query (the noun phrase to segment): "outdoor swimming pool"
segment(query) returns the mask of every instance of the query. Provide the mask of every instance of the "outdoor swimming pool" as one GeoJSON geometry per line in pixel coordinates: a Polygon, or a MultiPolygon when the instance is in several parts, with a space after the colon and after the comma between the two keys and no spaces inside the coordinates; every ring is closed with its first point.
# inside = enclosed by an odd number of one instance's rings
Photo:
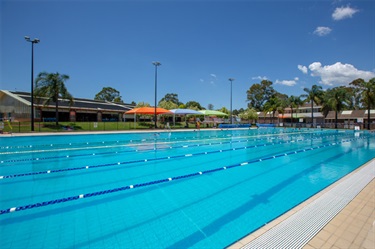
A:
{"type": "Polygon", "coordinates": [[[264,225],[375,157],[375,134],[364,131],[310,130],[268,128],[253,130],[224,130],[150,133],[4,137],[0,138],[0,229],[2,248],[31,248],[38,247],[83,248],[87,247],[108,248],[203,248],[223,248],[264,225]]]}

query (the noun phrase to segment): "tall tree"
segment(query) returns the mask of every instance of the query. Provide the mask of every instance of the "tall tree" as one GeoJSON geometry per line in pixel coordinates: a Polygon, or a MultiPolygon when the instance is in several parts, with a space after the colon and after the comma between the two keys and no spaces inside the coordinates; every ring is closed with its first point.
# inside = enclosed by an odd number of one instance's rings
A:
{"type": "Polygon", "coordinates": [[[240,110],[235,109],[234,111],[233,109],[233,114],[236,115],[240,115],[238,114],[242,113],[246,111],[242,108],[238,109],[240,110]]]}
{"type": "Polygon", "coordinates": [[[232,115],[237,116],[241,111],[242,108],[242,113],[244,111],[242,107],[240,110],[235,109],[232,111],[232,115]]]}
{"type": "Polygon", "coordinates": [[[117,90],[111,87],[103,87],[101,91],[95,95],[95,100],[109,101],[110,102],[123,103],[123,100],[121,99],[120,92],[117,90]]]}
{"type": "Polygon", "coordinates": [[[225,113],[229,115],[230,113],[230,111],[225,107],[221,107],[223,108],[216,110],[224,113],[225,113]]]}
{"type": "Polygon", "coordinates": [[[179,109],[186,109],[186,105],[182,103],[181,102],[178,106],[179,109]]]}
{"type": "Polygon", "coordinates": [[[304,94],[300,96],[305,97],[306,97],[306,102],[310,102],[311,104],[311,118],[312,126],[313,128],[314,117],[313,112],[314,114],[313,108],[315,103],[318,105],[321,101],[323,97],[323,93],[322,88],[321,86],[313,85],[311,89],[307,88],[302,89],[308,94],[304,94]]]}
{"type": "Polygon", "coordinates": [[[135,108],[146,107],[150,107],[151,105],[149,103],[145,102],[138,102],[136,106],[135,107],[135,108]]]}
{"type": "Polygon", "coordinates": [[[370,130],[370,115],[371,107],[375,107],[375,78],[370,79],[368,82],[360,78],[359,78],[350,83],[350,85],[352,85],[356,88],[360,89],[361,93],[362,91],[361,97],[361,101],[363,105],[367,108],[367,129],[370,130]]]}
{"type": "Polygon", "coordinates": [[[344,87],[336,87],[326,91],[324,98],[323,105],[335,111],[335,126],[336,130],[337,128],[338,113],[344,109],[346,107],[349,100],[349,94],[348,90],[344,87]]]}
{"type": "Polygon", "coordinates": [[[170,101],[163,100],[159,102],[158,107],[159,107],[169,110],[173,109],[177,109],[178,107],[179,106],[175,103],[171,101],[170,101]]]}
{"type": "Polygon", "coordinates": [[[58,125],[59,117],[58,106],[59,98],[67,100],[71,106],[73,103],[73,98],[71,94],[67,90],[65,83],[69,78],[69,76],[64,74],[42,72],[38,74],[36,81],[36,86],[34,92],[35,96],[45,98],[44,105],[49,104],[51,101],[55,103],[55,112],[56,126],[58,125]]]}
{"type": "Polygon", "coordinates": [[[255,84],[252,85],[247,92],[247,101],[249,101],[248,107],[254,108],[255,109],[262,112],[264,104],[275,94],[275,91],[272,86],[273,82],[266,80],[262,80],[261,83],[255,84]]]}
{"type": "Polygon", "coordinates": [[[208,104],[208,110],[213,110],[214,109],[214,105],[212,104],[208,104]]]}
{"type": "Polygon", "coordinates": [[[205,109],[200,105],[201,104],[195,101],[188,101],[185,105],[185,106],[187,109],[200,110],[205,109]]]}
{"type": "Polygon", "coordinates": [[[280,98],[275,94],[264,104],[264,108],[265,113],[270,112],[272,112],[272,122],[273,124],[275,114],[277,110],[281,107],[282,102],[280,98]]]}
{"type": "Polygon", "coordinates": [[[171,102],[176,104],[177,106],[181,104],[181,102],[179,102],[178,95],[179,94],[171,93],[167,93],[159,102],[159,103],[163,101],[171,102]]]}
{"type": "Polygon", "coordinates": [[[249,108],[247,109],[242,111],[239,115],[240,118],[243,119],[251,121],[257,120],[258,119],[258,115],[255,109],[251,108],[249,108]]]}

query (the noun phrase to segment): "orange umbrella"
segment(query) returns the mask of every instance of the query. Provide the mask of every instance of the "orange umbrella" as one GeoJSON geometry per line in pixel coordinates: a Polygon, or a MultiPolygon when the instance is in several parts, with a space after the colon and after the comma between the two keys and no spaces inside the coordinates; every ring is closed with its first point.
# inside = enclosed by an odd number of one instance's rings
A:
{"type": "MultiPolygon", "coordinates": [[[[135,108],[124,113],[126,114],[154,114],[155,112],[155,108],[153,107],[141,107],[139,108],[135,108]]],[[[161,108],[156,108],[156,114],[174,114],[168,110],[161,108]]]]}
{"type": "MultiPolygon", "coordinates": [[[[136,116],[137,114],[142,115],[148,114],[150,115],[155,114],[155,108],[153,107],[141,107],[139,108],[135,108],[124,113],[127,114],[134,114],[134,129],[136,126],[136,116]]],[[[174,114],[168,110],[161,108],[156,108],[156,114],[174,114]]]]}

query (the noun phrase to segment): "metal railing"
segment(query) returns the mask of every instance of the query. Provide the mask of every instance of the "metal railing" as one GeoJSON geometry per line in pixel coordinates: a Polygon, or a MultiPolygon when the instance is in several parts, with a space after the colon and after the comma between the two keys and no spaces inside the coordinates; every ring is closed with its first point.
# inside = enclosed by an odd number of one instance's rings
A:
{"type": "MultiPolygon", "coordinates": [[[[131,130],[154,129],[154,122],[137,122],[129,121],[127,122],[59,122],[59,126],[56,126],[55,122],[34,122],[34,132],[66,132],[89,131],[120,131],[131,130]]],[[[31,132],[31,122],[16,122],[0,121],[0,133],[26,133],[31,132]]],[[[335,129],[335,123],[317,123],[313,124],[309,123],[274,123],[276,127],[297,128],[320,128],[335,129]]],[[[355,129],[366,130],[367,128],[367,123],[353,124],[337,123],[337,129],[355,129]]],[[[179,122],[174,124],[170,122],[170,128],[175,129],[186,128],[196,128],[194,123],[189,123],[187,127],[185,122],[179,122]]],[[[163,129],[167,128],[167,125],[163,123],[158,123],[158,128],[163,129]]],[[[200,128],[216,128],[216,126],[203,124],[200,128]]],[[[375,131],[375,123],[370,123],[370,129],[375,131]]],[[[247,122],[243,121],[237,124],[250,124],[247,122]]]]}
{"type": "MultiPolygon", "coordinates": [[[[111,122],[105,121],[107,122],[59,122],[59,125],[56,126],[55,122],[34,122],[34,132],[59,132],[100,131],[120,131],[131,130],[154,129],[154,123],[150,121],[151,122],[111,122]]],[[[31,122],[0,122],[0,133],[26,133],[31,132],[31,122]]],[[[181,128],[186,128],[184,123],[174,123],[176,125],[170,124],[170,128],[178,129],[181,128]]],[[[167,125],[163,123],[158,123],[158,128],[163,129],[167,128],[167,125]]],[[[195,128],[194,124],[189,123],[188,128],[195,128]]]]}

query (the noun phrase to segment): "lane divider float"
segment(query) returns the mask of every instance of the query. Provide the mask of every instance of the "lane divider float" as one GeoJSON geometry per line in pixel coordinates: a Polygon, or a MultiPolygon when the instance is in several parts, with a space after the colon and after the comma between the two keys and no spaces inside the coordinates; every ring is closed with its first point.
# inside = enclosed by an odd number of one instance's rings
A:
{"type": "MultiPolygon", "coordinates": [[[[156,161],[173,159],[178,158],[197,156],[218,153],[233,151],[233,147],[228,149],[224,149],[215,151],[201,152],[196,153],[192,154],[187,154],[172,156],[159,157],[155,158],[143,159],[129,161],[121,162],[110,163],[97,165],[87,165],[78,167],[62,169],[51,170],[35,172],[31,172],[15,174],[7,175],[0,176],[0,180],[2,179],[6,179],[24,177],[28,176],[48,174],[53,173],[57,173],[70,171],[74,171],[100,168],[121,165],[125,165],[137,163],[156,161]]],[[[270,143],[241,147],[236,148],[236,150],[250,149],[254,148],[261,147],[283,144],[291,143],[291,141],[281,141],[277,143],[270,143]]],[[[354,138],[350,140],[344,140],[349,141],[356,140],[362,138],[354,138]]],[[[314,139],[307,139],[305,140],[298,140],[301,141],[309,141],[314,139]]],[[[294,153],[297,154],[296,150],[294,153]]]]}
{"type": "MultiPolygon", "coordinates": [[[[72,157],[70,158],[80,157],[100,155],[105,155],[123,153],[139,152],[138,148],[133,150],[120,151],[110,152],[105,152],[91,153],[75,155],[64,155],[60,156],[42,157],[32,158],[20,159],[4,160],[0,161],[0,164],[9,163],[21,162],[32,161],[47,160],[63,158],[67,158],[72,157]]],[[[229,144],[245,142],[253,141],[257,141],[268,140],[268,138],[259,138],[257,139],[251,139],[232,141],[209,143],[197,144],[189,145],[169,146],[168,149],[189,148],[203,146],[207,146],[223,144],[229,144]]],[[[326,136],[314,137],[310,140],[326,138],[332,136],[329,134],[326,136]]],[[[151,149],[145,149],[141,151],[155,151],[155,147],[151,149]]],[[[33,153],[38,152],[52,152],[50,151],[32,151],[33,153]]],[[[297,139],[296,141],[300,141],[306,140],[306,139],[297,139]]],[[[341,134],[340,138],[341,137],[345,136],[345,134],[341,134]]],[[[92,147],[88,148],[86,149],[95,149],[92,147]]],[[[1,154],[10,154],[8,153],[0,153],[1,154]]],[[[110,148],[107,146],[105,146],[105,148],[110,148]]],[[[293,143],[296,140],[292,140],[293,143]]],[[[63,149],[66,150],[70,150],[68,149],[63,149]]],[[[99,147],[102,148],[104,147],[99,147]]]]}
{"type": "Polygon", "coordinates": [[[356,139],[350,139],[339,142],[327,144],[313,147],[306,149],[302,149],[295,151],[291,151],[286,153],[280,154],[270,157],[263,158],[235,164],[228,166],[221,167],[213,169],[202,171],[179,176],[171,177],[163,179],[142,183],[124,186],[116,188],[94,192],[85,194],[81,194],[64,198],[63,198],[31,204],[8,208],[0,210],[0,215],[21,211],[62,203],[82,199],[109,194],[142,187],[159,184],[167,182],[172,181],[194,177],[208,174],[216,172],[223,170],[232,169],[238,167],[268,160],[272,160],[276,158],[292,155],[294,155],[297,153],[302,153],[313,150],[337,145],[355,140],[356,139]]]}

